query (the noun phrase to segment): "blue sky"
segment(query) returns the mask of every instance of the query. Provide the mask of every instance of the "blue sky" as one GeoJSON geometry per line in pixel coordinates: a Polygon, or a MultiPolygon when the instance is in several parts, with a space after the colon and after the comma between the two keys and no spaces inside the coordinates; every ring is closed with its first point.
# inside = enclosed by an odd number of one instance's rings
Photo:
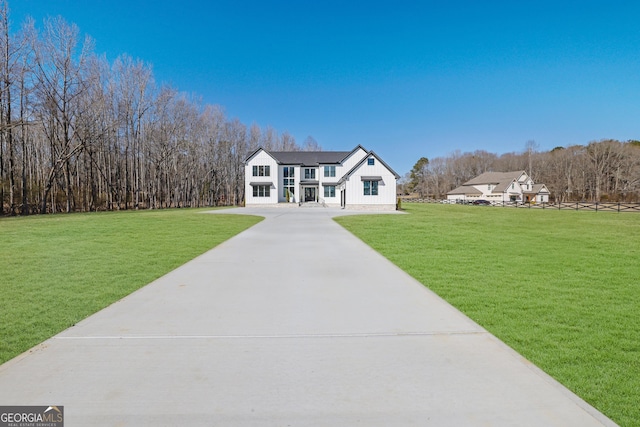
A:
{"type": "Polygon", "coordinates": [[[8,0],[14,29],[30,14],[40,28],[44,17],[60,15],[94,39],[97,53],[105,53],[110,61],[123,52],[152,64],[157,82],[170,83],[182,91],[200,95],[204,103],[223,105],[228,117],[292,133],[300,144],[310,134],[327,150],[348,150],[359,144],[377,152],[400,174],[407,172],[420,157],[444,157],[455,150],[472,151],[479,149],[500,154],[523,151],[527,140],[535,140],[541,150],[607,138],[623,140],[640,139],[640,1],[403,1],[341,1],[158,0],[8,0]]]}

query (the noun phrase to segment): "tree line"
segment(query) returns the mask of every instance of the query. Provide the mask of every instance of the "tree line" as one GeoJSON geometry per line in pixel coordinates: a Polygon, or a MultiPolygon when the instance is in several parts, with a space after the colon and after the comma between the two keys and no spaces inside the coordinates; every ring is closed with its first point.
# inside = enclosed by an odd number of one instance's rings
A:
{"type": "Polygon", "coordinates": [[[201,104],[197,97],[187,95],[170,86],[156,83],[150,64],[123,54],[111,62],[94,52],[92,40],[87,36],[82,37],[77,26],[59,17],[45,19],[42,29],[38,29],[32,19],[27,19],[15,33],[10,29],[8,2],[0,0],[0,214],[20,214],[150,208],[189,207],[240,204],[244,196],[244,158],[259,145],[271,150],[321,150],[320,145],[310,136],[300,145],[289,132],[280,133],[271,127],[248,126],[235,119],[228,119],[221,107],[201,104]]]}
{"type": "Polygon", "coordinates": [[[422,197],[446,198],[446,193],[484,172],[525,170],[535,182],[545,184],[551,193],[551,199],[559,202],[578,201],[591,201],[640,202],[640,140],[623,141],[607,139],[586,144],[555,148],[546,152],[537,151],[537,144],[533,141],[528,141],[523,152],[498,155],[481,150],[463,153],[457,151],[448,156],[431,159],[424,157],[418,160],[411,171],[403,179],[400,190],[405,193],[416,192],[422,197]]]}

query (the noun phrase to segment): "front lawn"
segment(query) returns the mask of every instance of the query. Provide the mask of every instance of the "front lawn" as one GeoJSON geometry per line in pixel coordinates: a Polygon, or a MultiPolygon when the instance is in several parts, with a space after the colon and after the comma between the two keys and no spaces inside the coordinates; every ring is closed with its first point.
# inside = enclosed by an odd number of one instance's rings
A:
{"type": "Polygon", "coordinates": [[[625,426],[640,425],[640,246],[640,214],[536,210],[474,206],[407,204],[403,205],[409,215],[380,215],[339,217],[336,221],[559,381],[619,424],[625,426]]]}
{"type": "Polygon", "coordinates": [[[261,218],[242,215],[217,215],[203,214],[203,209],[189,210],[132,211],[122,212],[38,216],[0,219],[0,363],[4,362],[114,302],[258,222],[261,218]]]}

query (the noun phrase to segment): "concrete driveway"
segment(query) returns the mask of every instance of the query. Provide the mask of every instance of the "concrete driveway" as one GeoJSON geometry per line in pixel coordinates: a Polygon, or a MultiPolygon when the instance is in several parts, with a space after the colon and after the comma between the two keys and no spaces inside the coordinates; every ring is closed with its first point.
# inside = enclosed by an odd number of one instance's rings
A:
{"type": "Polygon", "coordinates": [[[244,209],[222,211],[266,216],[262,222],[28,352],[0,366],[0,405],[64,405],[66,426],[405,426],[604,426],[612,422],[335,223],[331,216],[353,213],[332,209],[314,208],[244,209]]]}

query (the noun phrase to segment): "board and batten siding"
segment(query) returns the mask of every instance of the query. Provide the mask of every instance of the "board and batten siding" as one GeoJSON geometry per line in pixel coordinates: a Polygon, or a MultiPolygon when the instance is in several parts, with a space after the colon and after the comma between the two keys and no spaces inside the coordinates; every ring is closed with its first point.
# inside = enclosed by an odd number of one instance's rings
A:
{"type": "MultiPolygon", "coordinates": [[[[341,172],[339,176],[341,177],[348,172],[359,162],[367,155],[366,151],[359,147],[359,148],[352,153],[346,158],[342,164],[341,168],[341,172]]],[[[337,174],[338,176],[338,171],[337,174]]]]}
{"type": "Polygon", "coordinates": [[[328,206],[340,206],[341,200],[341,196],[340,192],[342,187],[336,183],[337,182],[359,162],[367,155],[366,151],[359,146],[356,150],[346,157],[342,164],[332,165],[321,164],[319,168],[319,187],[318,189],[319,193],[318,197],[328,206]],[[327,182],[336,184],[335,197],[324,197],[324,188],[323,183],[328,183],[327,182]],[[336,177],[324,177],[324,166],[336,166],[336,177]]]}
{"type": "Polygon", "coordinates": [[[279,169],[278,164],[275,159],[262,150],[249,160],[245,169],[245,203],[248,205],[273,204],[277,204],[279,193],[281,186],[281,182],[279,182],[279,169]],[[251,185],[252,182],[271,182],[270,193],[270,197],[253,197],[253,188],[251,185]],[[253,176],[253,166],[266,166],[270,166],[270,176],[253,176]]]}
{"type": "Polygon", "coordinates": [[[329,164],[321,164],[319,167],[319,185],[318,189],[319,193],[318,196],[319,200],[323,201],[326,205],[331,206],[340,206],[340,192],[339,188],[338,181],[347,171],[342,165],[329,164]],[[327,183],[335,185],[335,197],[324,197],[325,185],[327,183]],[[324,166],[335,166],[336,170],[335,177],[324,177],[324,166]]]}
{"type": "Polygon", "coordinates": [[[376,157],[373,166],[368,165],[367,161],[363,162],[357,170],[353,172],[346,184],[347,198],[346,208],[356,208],[366,206],[376,205],[380,208],[394,210],[396,206],[396,179],[393,173],[388,170],[376,157]],[[379,176],[383,178],[378,184],[378,196],[364,195],[364,185],[362,179],[363,176],[379,176]]]}
{"type": "Polygon", "coordinates": [[[278,203],[287,203],[287,201],[282,188],[284,188],[284,174],[283,169],[286,167],[294,167],[294,195],[290,199],[289,203],[298,203],[301,199],[301,192],[300,181],[301,177],[302,169],[299,165],[279,165],[277,171],[278,174],[277,177],[278,182],[277,187],[279,189],[278,196],[278,203]]]}

